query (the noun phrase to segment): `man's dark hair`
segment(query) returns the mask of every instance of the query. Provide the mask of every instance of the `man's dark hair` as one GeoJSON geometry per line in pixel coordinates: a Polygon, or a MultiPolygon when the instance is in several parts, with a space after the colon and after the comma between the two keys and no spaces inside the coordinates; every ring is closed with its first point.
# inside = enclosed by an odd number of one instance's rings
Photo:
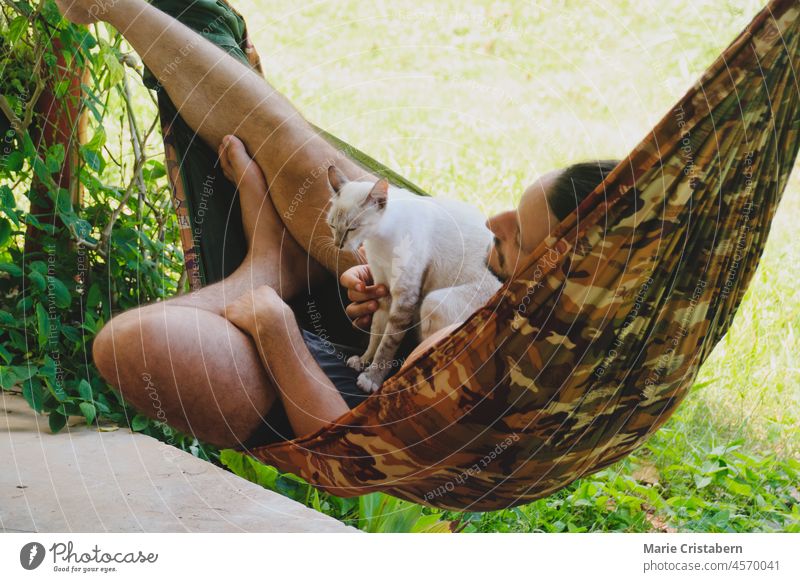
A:
{"type": "Polygon", "coordinates": [[[619,163],[619,160],[598,160],[573,164],[560,173],[547,193],[546,198],[551,211],[558,220],[562,221],[574,211],[580,204],[607,176],[619,163]]]}

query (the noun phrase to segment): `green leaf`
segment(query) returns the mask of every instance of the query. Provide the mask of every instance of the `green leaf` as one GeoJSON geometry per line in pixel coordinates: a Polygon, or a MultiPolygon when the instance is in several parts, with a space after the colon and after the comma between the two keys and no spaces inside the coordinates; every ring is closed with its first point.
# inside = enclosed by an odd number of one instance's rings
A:
{"type": "Polygon", "coordinates": [[[78,37],[77,42],[79,48],[86,52],[87,52],[97,46],[97,43],[95,39],[92,34],[87,31],[83,30],[79,30],[76,36],[78,37]]]}
{"type": "Polygon", "coordinates": [[[35,308],[37,317],[38,335],[38,344],[40,348],[44,348],[47,344],[49,339],[50,325],[49,317],[45,309],[41,303],[37,303],[35,308]]]}
{"type": "Polygon", "coordinates": [[[728,524],[730,520],[730,510],[725,509],[718,512],[711,518],[710,522],[716,525],[721,528],[725,528],[728,524]]]}
{"type": "Polygon", "coordinates": [[[280,474],[275,481],[275,490],[285,496],[300,502],[304,502],[310,487],[306,482],[295,476],[290,474],[280,474]]]}
{"type": "Polygon", "coordinates": [[[25,399],[31,407],[38,412],[43,412],[44,390],[40,381],[36,378],[32,378],[23,384],[23,388],[22,392],[25,399]]]}
{"type": "Polygon", "coordinates": [[[236,451],[226,449],[221,452],[219,460],[235,474],[261,486],[272,490],[276,490],[276,481],[280,475],[276,468],[261,463],[251,458],[236,451]]]}
{"type": "Polygon", "coordinates": [[[413,531],[414,525],[418,521],[422,514],[422,506],[405,502],[399,501],[386,518],[381,527],[381,531],[387,533],[407,533],[413,531]]]}
{"type": "Polygon", "coordinates": [[[104,394],[98,393],[94,401],[94,404],[100,413],[107,414],[111,412],[111,409],[106,398],[104,394]]]}
{"type": "Polygon", "coordinates": [[[83,239],[89,242],[97,242],[97,240],[90,236],[92,231],[92,225],[87,221],[78,217],[73,223],[73,227],[76,234],[83,239]]]}
{"type": "Polygon", "coordinates": [[[150,182],[158,179],[166,175],[166,171],[163,163],[155,160],[149,160],[143,169],[143,176],[146,181],[150,182]]]}
{"type": "Polygon", "coordinates": [[[89,109],[91,111],[93,116],[98,123],[102,123],[103,119],[103,115],[100,112],[97,106],[103,106],[103,101],[99,99],[93,88],[81,82],[81,87],[84,97],[83,102],[89,109]]]}
{"type": "MultiPolygon", "coordinates": [[[[47,22],[47,23],[55,27],[60,24],[62,20],[62,16],[55,2],[45,2],[42,4],[41,13],[47,22]]],[[[68,26],[76,26],[71,24],[68,26]]]]}
{"type": "Polygon", "coordinates": [[[90,402],[93,400],[93,393],[92,388],[89,382],[85,379],[81,379],[78,386],[78,392],[80,397],[84,400],[90,402]]]}
{"type": "Polygon", "coordinates": [[[91,139],[82,146],[82,148],[88,150],[98,152],[102,149],[106,142],[107,136],[104,127],[99,127],[91,139]]]}
{"type": "Polygon", "coordinates": [[[46,289],[47,285],[44,275],[35,270],[31,270],[29,275],[29,279],[33,284],[39,291],[43,291],[46,289]]]}
{"type": "Polygon", "coordinates": [[[17,382],[25,381],[31,378],[39,372],[39,368],[36,366],[28,364],[30,365],[23,365],[11,366],[10,370],[14,375],[17,382]]]}
{"type": "Polygon", "coordinates": [[[56,306],[63,309],[69,307],[72,299],[69,291],[64,283],[60,280],[54,277],[48,277],[49,289],[52,291],[56,306]]]}
{"type": "Polygon", "coordinates": [[[93,283],[88,292],[87,297],[87,307],[91,309],[96,308],[100,304],[101,298],[101,293],[99,285],[97,283],[93,283]]]}
{"type": "Polygon", "coordinates": [[[59,188],[54,198],[58,212],[61,213],[62,220],[70,219],[71,222],[75,220],[73,213],[74,212],[71,198],[69,191],[63,188],[59,188]]]}
{"type": "Polygon", "coordinates": [[[47,164],[37,156],[31,159],[34,172],[39,180],[45,184],[49,184],[51,180],[51,173],[48,168],[47,164]]]}
{"type": "Polygon", "coordinates": [[[380,493],[371,493],[359,497],[359,517],[358,528],[367,531],[377,531],[375,523],[378,518],[382,499],[380,493]]]}
{"type": "Polygon", "coordinates": [[[25,157],[22,152],[17,151],[13,151],[6,157],[5,161],[5,165],[6,169],[10,172],[18,172],[22,169],[25,157]]]}
{"type": "Polygon", "coordinates": [[[78,329],[72,326],[68,325],[62,325],[61,332],[68,341],[73,342],[76,346],[82,343],[82,336],[78,329]]]}
{"type": "Polygon", "coordinates": [[[99,173],[103,171],[105,167],[105,161],[103,157],[96,151],[92,150],[86,150],[82,151],[83,157],[89,167],[95,172],[99,173]]]}
{"type": "Polygon", "coordinates": [[[14,45],[24,34],[28,27],[28,19],[24,16],[19,16],[12,20],[8,26],[8,30],[5,35],[7,40],[10,45],[14,45]]]}
{"type": "Polygon", "coordinates": [[[16,203],[13,192],[8,186],[2,185],[0,188],[0,204],[4,210],[9,211],[16,209],[16,203]]]}
{"type": "Polygon", "coordinates": [[[42,230],[45,228],[39,220],[35,216],[31,214],[27,214],[25,217],[25,224],[32,226],[37,229],[42,230]]]}
{"type": "Polygon", "coordinates": [[[711,478],[706,476],[702,476],[698,474],[694,474],[693,476],[695,483],[697,489],[701,489],[704,488],[710,484],[712,480],[711,478]]]}
{"type": "Polygon", "coordinates": [[[16,377],[10,369],[0,365],[0,389],[5,390],[10,389],[14,387],[16,383],[16,377]]]}
{"type": "Polygon", "coordinates": [[[55,397],[58,402],[62,403],[67,401],[69,397],[64,388],[63,384],[63,380],[59,372],[59,366],[53,358],[49,355],[44,357],[44,363],[39,369],[38,373],[46,382],[51,394],[55,397]]]}
{"type": "Polygon", "coordinates": [[[737,495],[749,497],[751,496],[753,492],[751,486],[745,483],[731,479],[727,479],[725,483],[728,490],[737,495]]]}
{"type": "Polygon", "coordinates": [[[107,75],[105,79],[104,87],[108,89],[117,85],[123,80],[125,74],[124,69],[112,47],[107,45],[102,47],[99,57],[101,61],[107,68],[107,75]]]}
{"type": "Polygon", "coordinates": [[[21,276],[23,273],[22,269],[15,265],[10,263],[0,263],[0,271],[5,272],[13,276],[21,276]]]}
{"type": "Polygon", "coordinates": [[[96,417],[96,410],[94,406],[90,403],[86,402],[79,403],[79,406],[81,411],[85,418],[86,418],[87,424],[92,424],[96,417]]]}
{"type": "Polygon", "coordinates": [[[144,415],[138,414],[131,420],[131,429],[136,432],[143,431],[149,425],[150,419],[144,415]]]}
{"type": "Polygon", "coordinates": [[[0,247],[3,247],[11,237],[13,230],[12,224],[8,220],[4,218],[0,218],[0,247]]]}
{"type": "Polygon", "coordinates": [[[62,99],[67,92],[70,84],[68,79],[63,79],[56,83],[54,90],[54,94],[57,99],[62,99]]]}
{"type": "Polygon", "coordinates": [[[96,172],[102,172],[105,167],[106,163],[101,153],[106,142],[106,134],[105,130],[101,126],[87,143],[81,146],[81,154],[83,154],[83,158],[92,170],[96,172]]]}
{"type": "Polygon", "coordinates": [[[67,418],[62,414],[58,412],[52,411],[49,416],[49,426],[51,430],[54,434],[58,433],[66,424],[67,418]]]}
{"type": "Polygon", "coordinates": [[[35,271],[43,275],[47,274],[47,266],[45,262],[40,260],[36,260],[29,263],[30,270],[35,271]]]}
{"type": "Polygon", "coordinates": [[[26,353],[29,349],[26,336],[13,329],[8,329],[8,334],[10,338],[10,347],[21,353],[26,353]]]}

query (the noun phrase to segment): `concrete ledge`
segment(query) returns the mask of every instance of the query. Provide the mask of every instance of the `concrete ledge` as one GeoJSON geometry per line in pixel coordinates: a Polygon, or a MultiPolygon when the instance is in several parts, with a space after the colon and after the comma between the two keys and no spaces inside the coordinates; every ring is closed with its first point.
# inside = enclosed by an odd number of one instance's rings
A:
{"type": "Polygon", "coordinates": [[[105,433],[77,422],[67,426],[57,436],[50,433],[46,417],[35,413],[21,397],[0,392],[0,456],[5,462],[0,478],[0,531],[11,532],[357,532],[340,522],[149,437],[133,433],[127,427],[105,433]]]}

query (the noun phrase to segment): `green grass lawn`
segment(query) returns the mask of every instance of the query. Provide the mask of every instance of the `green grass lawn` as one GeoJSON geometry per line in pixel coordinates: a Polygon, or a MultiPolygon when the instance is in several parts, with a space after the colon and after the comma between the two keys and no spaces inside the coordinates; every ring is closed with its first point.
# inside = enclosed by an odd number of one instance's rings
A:
{"type": "MultiPolygon", "coordinates": [[[[411,1],[327,2],[296,5],[275,0],[259,0],[241,5],[270,80],[317,123],[403,173],[433,194],[464,198],[490,213],[513,206],[524,187],[542,173],[578,160],[625,156],[759,10],[759,1],[672,0],[667,8],[654,0],[502,2],[411,1]]],[[[702,370],[698,383],[674,417],[643,449],[624,461],[549,498],[518,509],[477,515],[441,517],[469,522],[469,531],[647,531],[671,529],[701,531],[800,531],[798,476],[800,472],[800,249],[793,243],[800,202],[800,173],[795,173],[780,207],[763,261],[733,326],[702,370]]],[[[379,531],[382,526],[364,520],[364,512],[391,515],[393,522],[382,529],[398,528],[397,515],[418,514],[419,508],[376,497],[356,507],[303,490],[304,500],[341,517],[361,515],[360,526],[379,531]]]]}

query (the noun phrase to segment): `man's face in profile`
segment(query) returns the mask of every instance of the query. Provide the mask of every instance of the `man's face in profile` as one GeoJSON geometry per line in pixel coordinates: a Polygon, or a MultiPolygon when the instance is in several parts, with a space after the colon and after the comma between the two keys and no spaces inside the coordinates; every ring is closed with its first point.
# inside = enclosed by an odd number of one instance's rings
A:
{"type": "Polygon", "coordinates": [[[514,273],[523,258],[533,251],[548,235],[558,222],[549,209],[546,196],[548,190],[560,173],[560,169],[544,175],[525,190],[516,209],[502,212],[488,219],[486,225],[494,235],[494,241],[486,261],[488,269],[502,280],[508,280],[514,273]]]}

